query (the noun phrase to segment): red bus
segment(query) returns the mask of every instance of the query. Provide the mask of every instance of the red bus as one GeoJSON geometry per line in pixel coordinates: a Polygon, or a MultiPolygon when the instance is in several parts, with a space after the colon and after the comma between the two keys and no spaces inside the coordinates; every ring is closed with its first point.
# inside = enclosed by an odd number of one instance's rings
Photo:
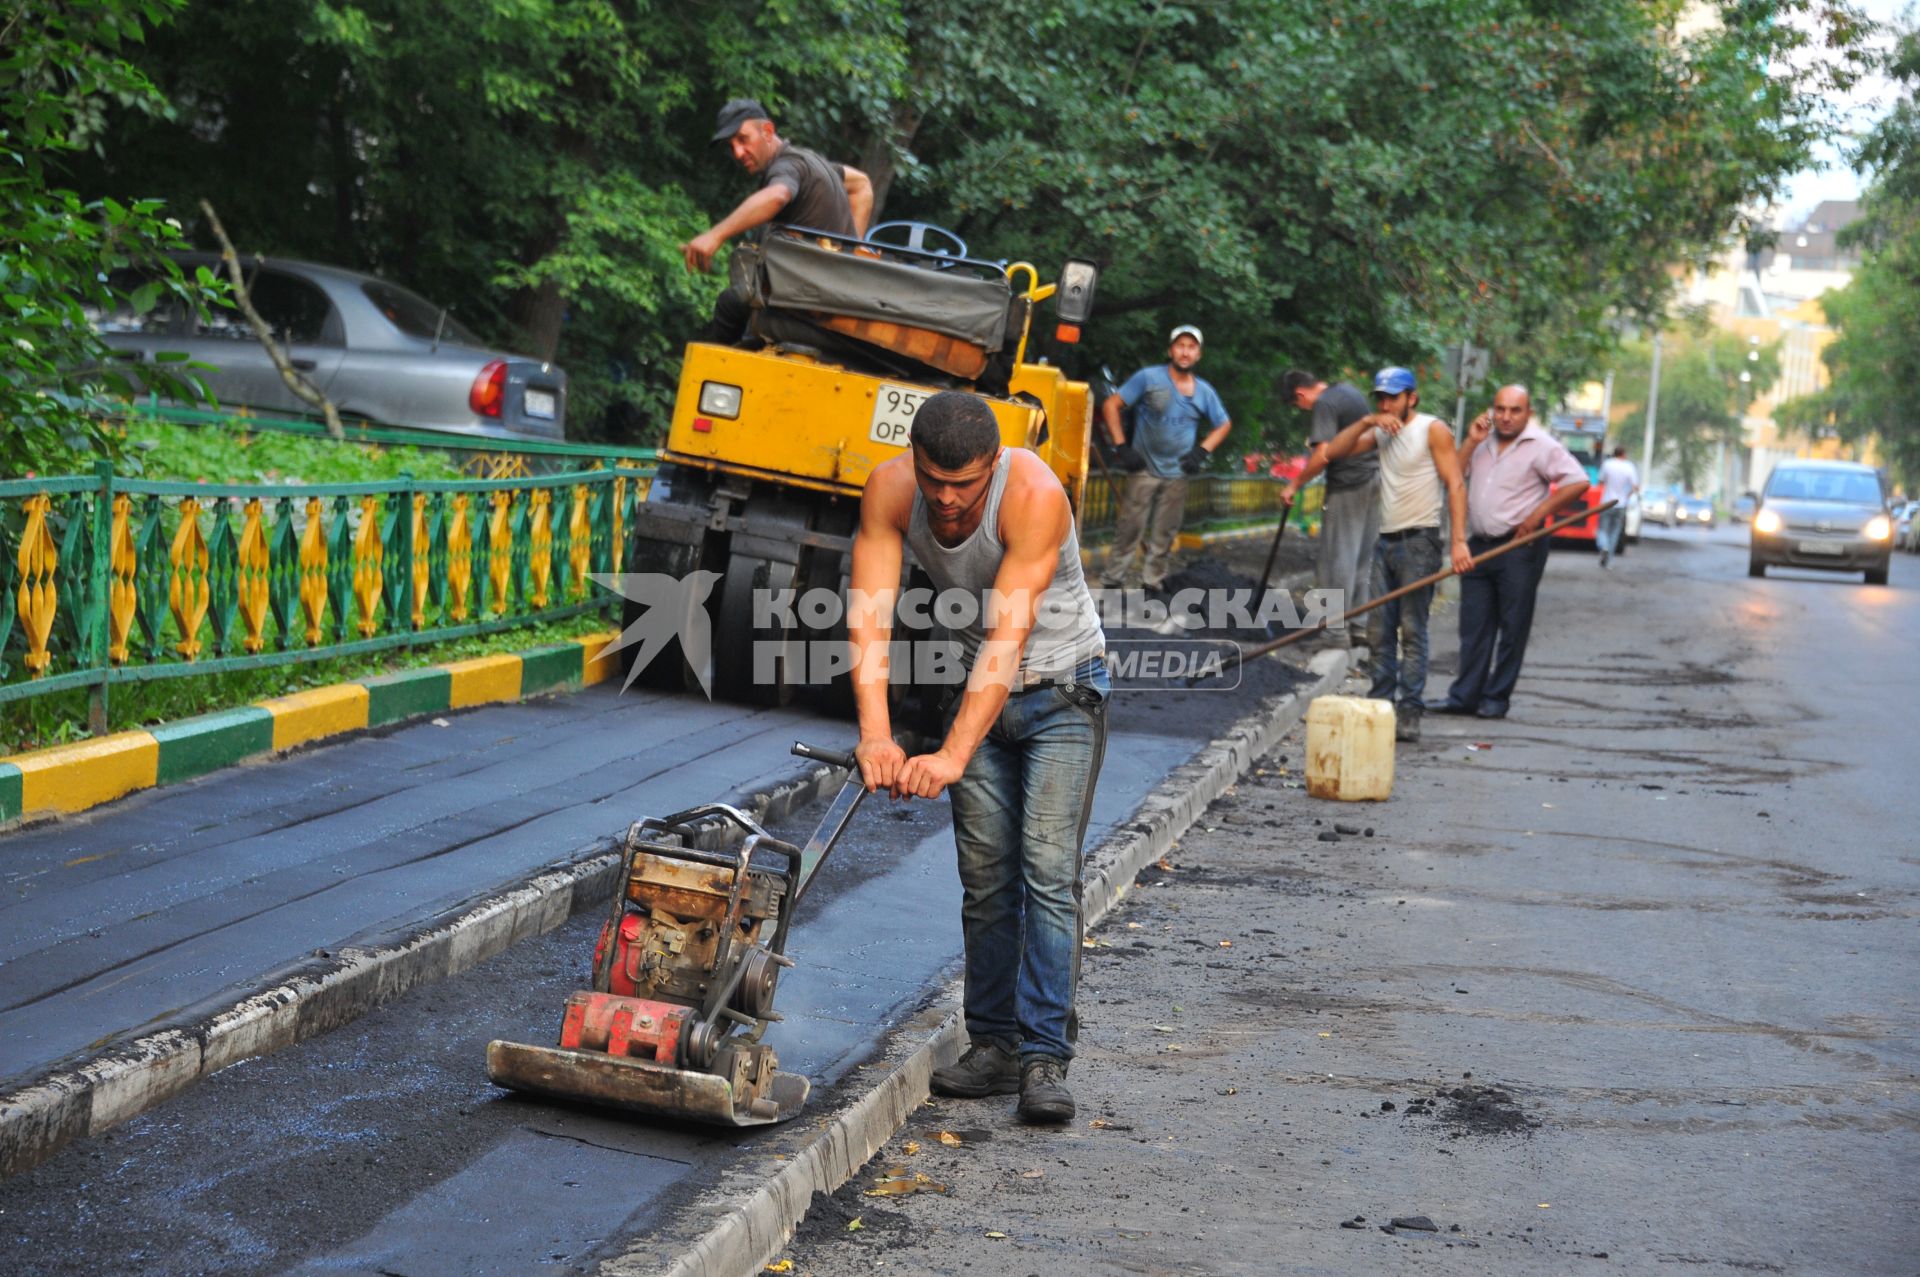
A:
{"type": "MultiPolygon", "coordinates": [[[[1554,543],[1595,545],[1599,520],[1592,510],[1602,502],[1599,475],[1605,443],[1604,422],[1599,413],[1556,414],[1548,431],[1570,451],[1581,465],[1589,480],[1589,486],[1584,496],[1584,503],[1589,512],[1586,518],[1556,531],[1551,538],[1554,543]]],[[[1557,516],[1563,518],[1574,512],[1570,511],[1557,516]]]]}

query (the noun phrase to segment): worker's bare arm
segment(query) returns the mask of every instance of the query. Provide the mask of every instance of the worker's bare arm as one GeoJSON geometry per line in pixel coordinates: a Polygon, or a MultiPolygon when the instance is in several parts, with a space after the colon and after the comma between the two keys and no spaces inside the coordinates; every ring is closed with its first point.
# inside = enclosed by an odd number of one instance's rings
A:
{"type": "Polygon", "coordinates": [[[874,199],[874,192],[870,178],[863,171],[843,164],[841,171],[844,188],[849,202],[855,238],[863,238],[869,225],[874,199]]]}
{"type": "Polygon", "coordinates": [[[904,454],[875,467],[864,490],[852,555],[848,619],[853,662],[852,675],[860,738],[856,753],[869,792],[885,787],[894,793],[905,754],[893,740],[888,701],[889,670],[888,648],[904,553],[904,535],[911,509],[914,486],[909,455],[904,454]]]}
{"type": "Polygon", "coordinates": [[[708,270],[719,247],[746,230],[771,222],[793,197],[794,192],[780,182],[775,182],[749,196],[721,221],[689,242],[680,246],[688,271],[702,273],[708,270]]]}
{"type": "Polygon", "coordinates": [[[1450,427],[1436,418],[1429,426],[1429,446],[1437,474],[1446,490],[1450,519],[1450,561],[1455,573],[1465,573],[1472,568],[1472,555],[1468,548],[1468,516],[1466,484],[1450,427]]]}

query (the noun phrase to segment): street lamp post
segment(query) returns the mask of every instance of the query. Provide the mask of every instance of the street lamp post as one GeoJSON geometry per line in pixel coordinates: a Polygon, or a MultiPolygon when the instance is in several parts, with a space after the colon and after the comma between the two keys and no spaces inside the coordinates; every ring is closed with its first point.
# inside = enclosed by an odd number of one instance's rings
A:
{"type": "Polygon", "coordinates": [[[1655,441],[1662,341],[1660,333],[1654,332],[1652,339],[1652,355],[1641,483],[1646,485],[1651,483],[1655,441]]]}

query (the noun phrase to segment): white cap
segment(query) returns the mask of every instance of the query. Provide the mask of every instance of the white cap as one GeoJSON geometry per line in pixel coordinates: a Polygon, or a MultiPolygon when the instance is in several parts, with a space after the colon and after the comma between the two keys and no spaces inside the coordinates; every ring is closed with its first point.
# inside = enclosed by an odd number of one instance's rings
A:
{"type": "Polygon", "coordinates": [[[1182,336],[1191,336],[1197,344],[1204,345],[1204,340],[1200,329],[1196,325],[1184,324],[1174,328],[1170,334],[1168,340],[1170,345],[1182,336]]]}

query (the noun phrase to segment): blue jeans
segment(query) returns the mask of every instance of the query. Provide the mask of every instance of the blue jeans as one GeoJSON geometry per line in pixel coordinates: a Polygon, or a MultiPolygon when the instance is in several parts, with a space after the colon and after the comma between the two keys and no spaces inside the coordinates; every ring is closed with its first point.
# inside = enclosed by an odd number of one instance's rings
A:
{"type": "Polygon", "coordinates": [[[1601,513],[1598,517],[1598,524],[1596,536],[1596,548],[1602,553],[1610,555],[1617,554],[1624,529],[1626,512],[1623,507],[1617,506],[1601,513]]]}
{"type": "MultiPolygon", "coordinates": [[[[1422,704],[1428,669],[1429,645],[1428,620],[1435,587],[1430,585],[1376,608],[1370,622],[1369,644],[1373,649],[1374,671],[1370,697],[1418,706],[1422,704]]],[[[1377,598],[1438,571],[1441,566],[1441,542],[1438,528],[1418,528],[1399,534],[1383,534],[1375,543],[1370,597],[1377,598]]]]}
{"type": "Polygon", "coordinates": [[[949,788],[961,883],[965,966],[964,1014],[969,1036],[976,1041],[992,1040],[1021,1054],[1073,1058],[1069,1027],[1079,973],[1083,929],[1081,871],[1082,846],[1105,745],[1110,684],[1104,663],[1098,659],[1081,664],[1071,686],[1047,686],[1013,694],[958,781],[949,788]]]}

